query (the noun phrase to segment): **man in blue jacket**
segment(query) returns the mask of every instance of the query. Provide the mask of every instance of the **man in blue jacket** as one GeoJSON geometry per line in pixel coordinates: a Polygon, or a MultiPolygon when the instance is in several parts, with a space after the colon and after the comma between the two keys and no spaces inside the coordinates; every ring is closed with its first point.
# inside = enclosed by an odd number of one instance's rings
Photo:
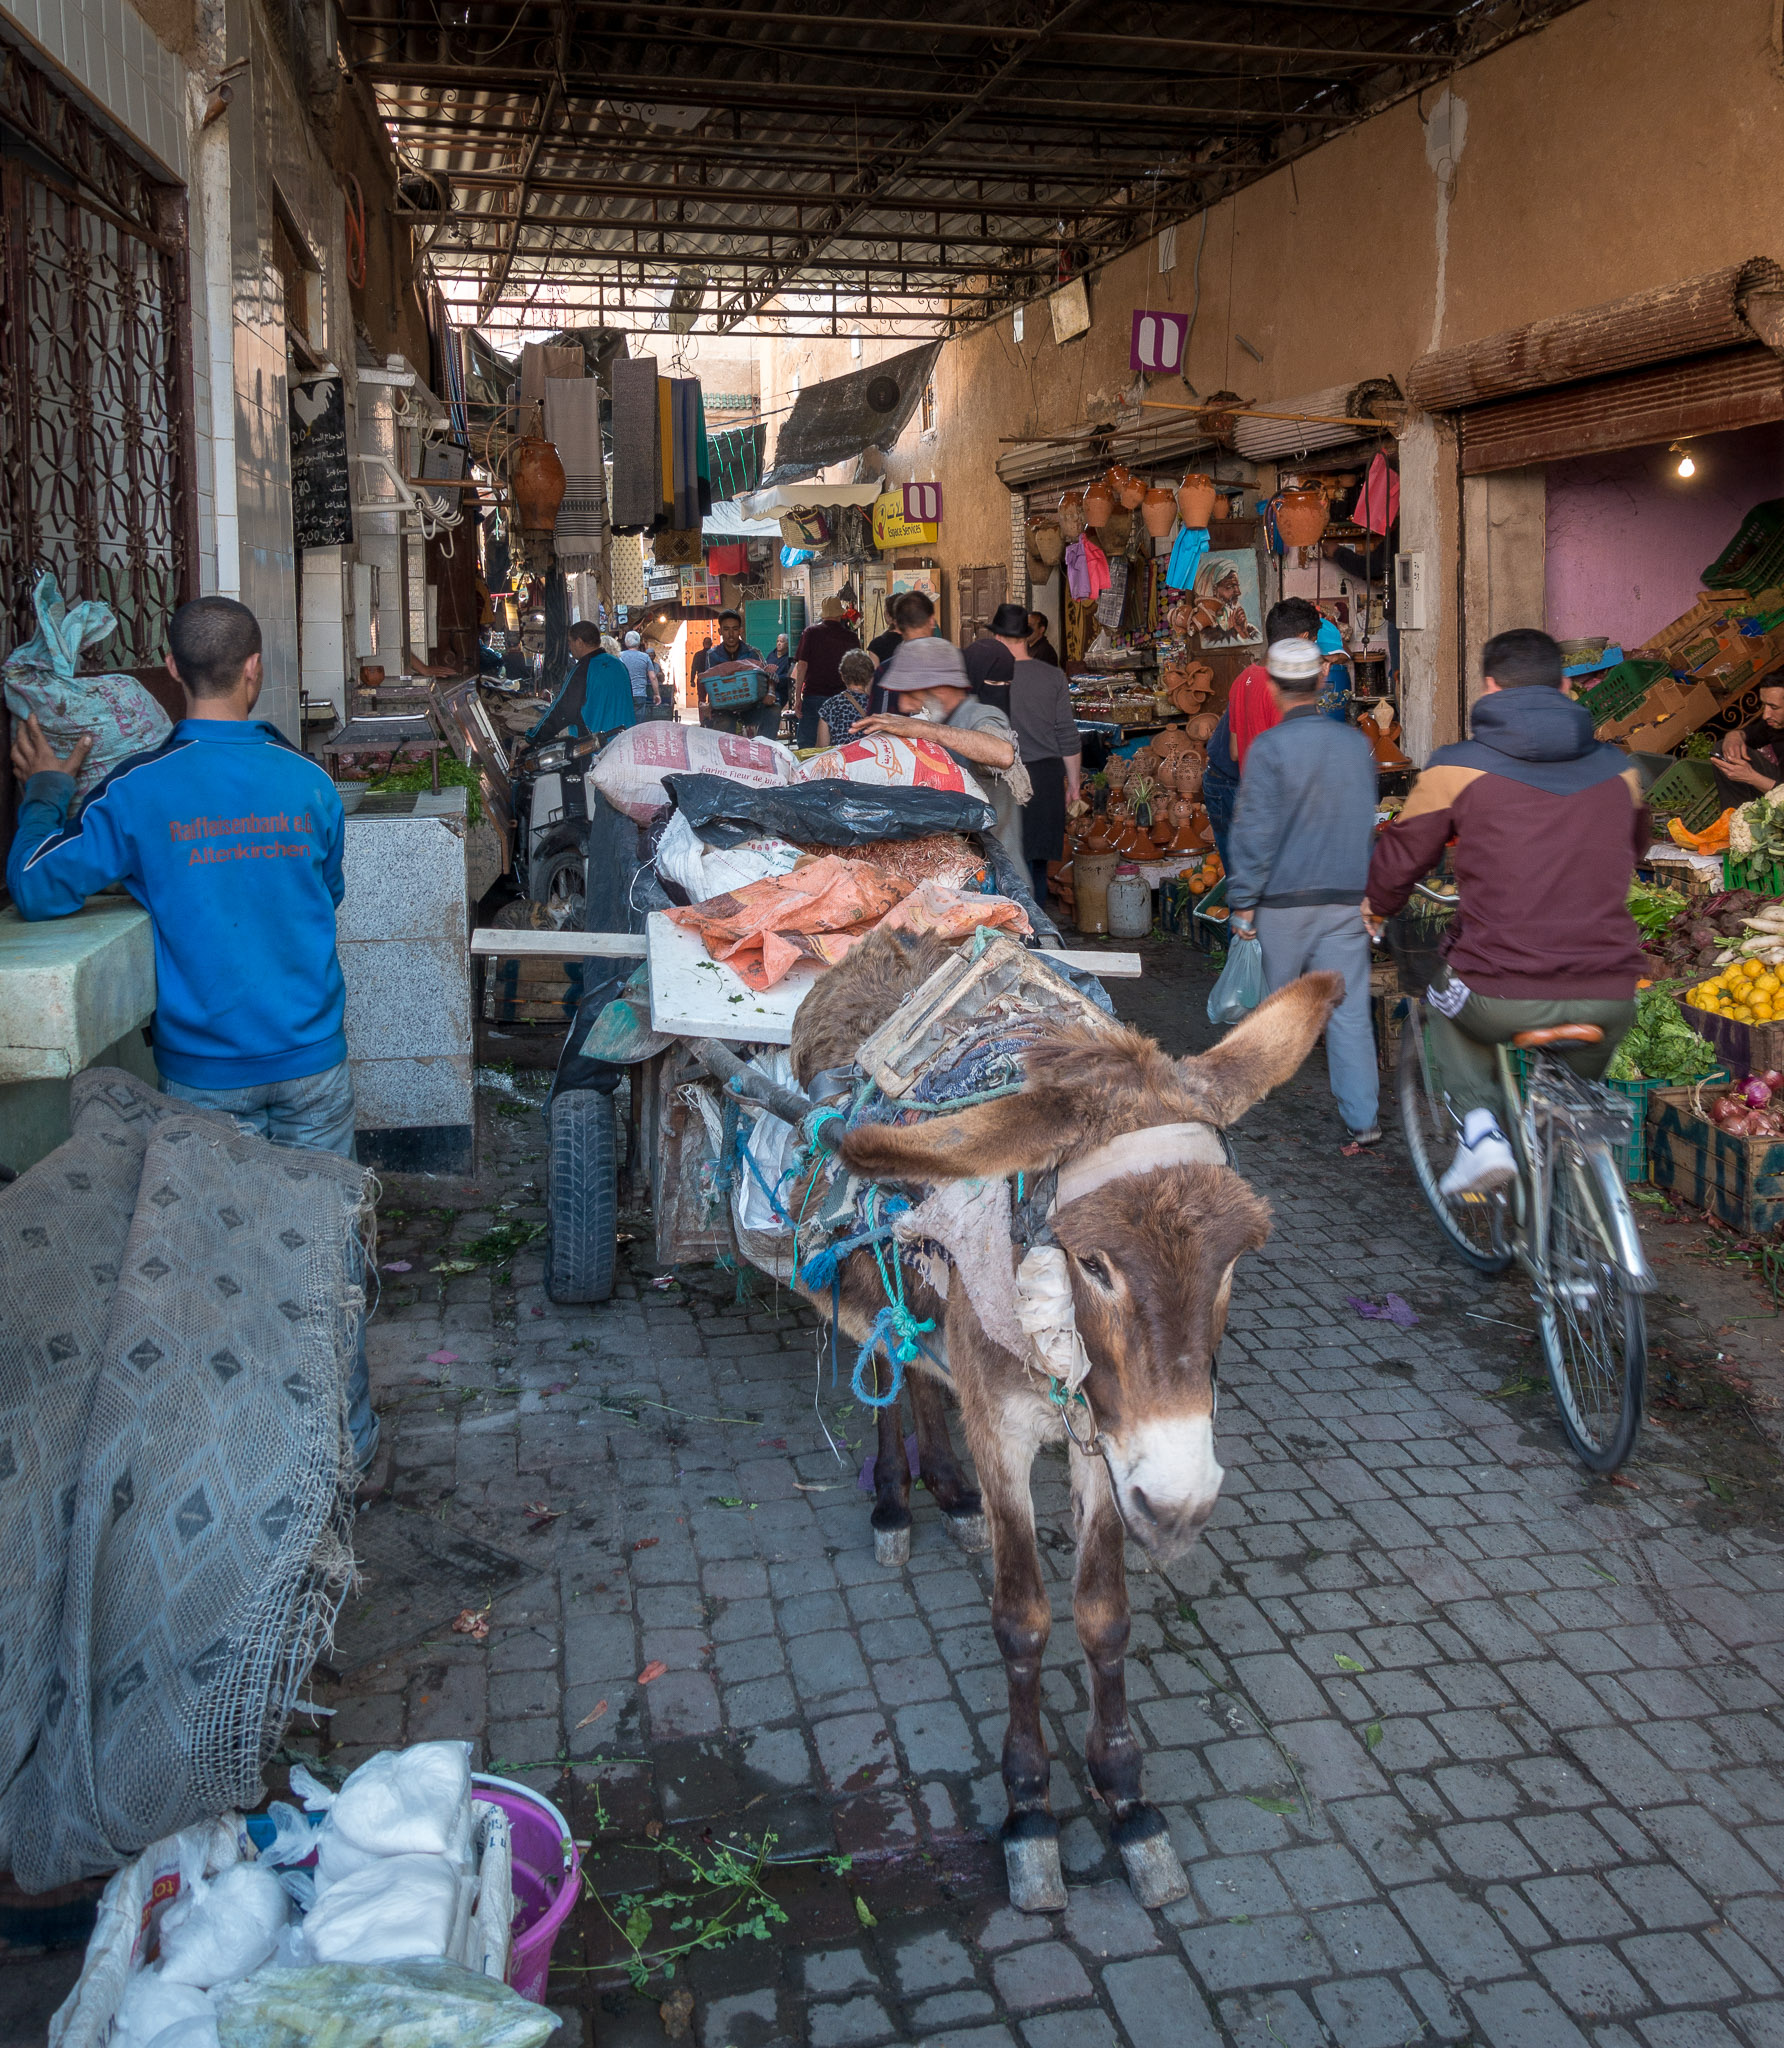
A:
{"type": "MultiPolygon", "coordinates": [[[[167,667],[187,692],[188,712],[161,746],[123,761],[96,786],[72,820],[75,779],[91,744],[81,739],[66,760],[56,757],[34,716],[15,732],[12,763],[24,789],[6,879],[22,918],[40,920],[72,915],[90,896],[119,881],[151,916],[156,964],[155,1059],[165,1094],[232,1115],[241,1126],[276,1143],[354,1156],[354,1101],[343,1026],[344,984],[335,946],[335,910],[342,898],[343,809],[330,778],[271,725],[250,717],[263,681],[260,626],[251,610],[233,600],[211,595],[186,604],[170,621],[167,667]]],[[[363,1464],[377,1447],[362,1348],[351,1391],[353,1437],[363,1464]]]]}
{"type": "Polygon", "coordinates": [[[1378,781],[1371,747],[1356,728],[1321,716],[1319,696],[1328,663],[1311,639],[1274,642],[1267,650],[1266,667],[1282,721],[1256,735],[1247,751],[1230,841],[1229,928],[1231,944],[1262,944],[1265,979],[1271,991],[1309,971],[1334,970],[1344,975],[1345,996],[1326,1026],[1329,1084],[1349,1133],[1346,1154],[1379,1141],[1379,1081],[1370,1017],[1370,951],[1361,909],[1373,843],[1378,781]]]}

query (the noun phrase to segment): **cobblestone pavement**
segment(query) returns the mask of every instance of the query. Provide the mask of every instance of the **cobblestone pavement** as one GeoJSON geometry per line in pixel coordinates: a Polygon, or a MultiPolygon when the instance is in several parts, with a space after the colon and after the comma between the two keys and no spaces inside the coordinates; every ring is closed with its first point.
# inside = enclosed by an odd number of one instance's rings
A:
{"type": "MultiPolygon", "coordinates": [[[[1240,1166],[1276,1209],[1272,1243],[1242,1266],[1222,1366],[1223,1499],[1196,1552],[1162,1574],[1135,1567],[1130,1693],[1193,1895],[1158,1915],[1132,1903],[1087,1790],[1080,1749],[1087,1702],[1070,1616],[1065,1466],[1043,1459],[1038,1488],[1056,1617],[1044,1688],[1072,1906],[1061,1923],[1012,1913],[989,1832],[1002,1820],[1003,1673],[988,1625],[986,1560],[960,1554],[921,1493],[909,1568],[878,1568],[855,1472],[869,1433],[818,1359],[810,1318],[711,1269],[662,1287],[634,1256],[610,1306],[560,1310],[543,1296],[536,1253],[501,1249],[540,1217],[541,1129],[522,1104],[485,1094],[487,1167],[472,1191],[410,1179],[385,1191],[385,1303],[372,1328],[375,1388],[395,1445],[397,1499],[524,1559],[530,1574],[493,1605],[487,1643],[444,1633],[318,1694],[337,1708],[324,1753],[340,1764],[404,1739],[474,1736],[489,1768],[527,1777],[565,1802],[605,1900],[680,1883],[673,1849],[777,1837],[770,1889],[788,1918],[684,1968],[702,2048],[930,2041],[975,2048],[1290,2048],[1471,2041],[1499,2048],[1780,2048],[1784,2041],[1784,1557],[1765,1484],[1733,1486],[1683,1427],[1651,1433],[1627,1487],[1586,1483],[1529,1385],[1528,1305],[1513,1281],[1480,1282],[1446,1257],[1396,1153],[1343,1162],[1320,1061],[1243,1126],[1240,1166]],[[1395,1289],[1422,1313],[1414,1330],[1360,1320],[1345,1300],[1395,1289]]],[[[592,1899],[559,1941],[552,1993],[572,2042],[661,2043],[660,1984],[639,1997],[612,1964],[625,1945],[592,1899]]],[[[1203,987],[1177,947],[1151,947],[1146,983],[1116,986],[1118,1003],[1178,1050],[1200,1041],[1203,987]]],[[[658,1909],[648,1947],[678,1918],[706,1908],[658,1909]]]]}

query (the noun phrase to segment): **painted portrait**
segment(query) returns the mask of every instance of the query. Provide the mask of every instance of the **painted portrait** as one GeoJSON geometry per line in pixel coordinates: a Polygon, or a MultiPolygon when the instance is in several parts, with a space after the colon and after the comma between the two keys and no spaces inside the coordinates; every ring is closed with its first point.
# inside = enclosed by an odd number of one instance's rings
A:
{"type": "Polygon", "coordinates": [[[1191,627],[1199,633],[1202,650],[1262,645],[1263,612],[1260,598],[1257,556],[1251,549],[1235,552],[1211,552],[1198,564],[1190,600],[1191,627]]]}

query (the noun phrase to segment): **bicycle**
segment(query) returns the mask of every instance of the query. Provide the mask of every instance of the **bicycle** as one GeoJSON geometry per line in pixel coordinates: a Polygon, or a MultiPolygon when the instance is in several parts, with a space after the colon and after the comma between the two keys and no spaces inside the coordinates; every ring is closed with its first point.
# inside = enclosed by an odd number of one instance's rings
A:
{"type": "Polygon", "coordinates": [[[1564,1433],[1581,1464],[1598,1475],[1616,1471],[1634,1449],[1643,1414],[1647,1352],[1644,1298],[1656,1285],[1640,1242],[1616,1150],[1633,1135],[1633,1112],[1624,1098],[1573,1073],[1550,1048],[1603,1042],[1600,1026],[1568,1023],[1522,1033],[1495,1050],[1503,1109],[1500,1119],[1518,1161],[1518,1178],[1509,1189],[1444,1197],[1438,1184],[1462,1128],[1433,1070],[1426,1001],[1409,993],[1396,1079],[1403,1130],[1420,1188],[1450,1244],[1480,1273],[1498,1275],[1518,1259],[1533,1282],[1538,1334],[1564,1433]],[[1526,1055],[1521,1079],[1510,1055],[1526,1055]]]}

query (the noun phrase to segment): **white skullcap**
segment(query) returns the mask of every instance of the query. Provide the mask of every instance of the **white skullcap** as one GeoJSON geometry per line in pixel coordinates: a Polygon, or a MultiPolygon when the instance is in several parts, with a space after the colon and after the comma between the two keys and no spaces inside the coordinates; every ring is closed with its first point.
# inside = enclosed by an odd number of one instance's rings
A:
{"type": "Polygon", "coordinates": [[[1265,666],[1271,677],[1291,688],[1305,688],[1316,680],[1320,674],[1323,657],[1313,641],[1297,638],[1275,642],[1268,647],[1265,666]]]}

